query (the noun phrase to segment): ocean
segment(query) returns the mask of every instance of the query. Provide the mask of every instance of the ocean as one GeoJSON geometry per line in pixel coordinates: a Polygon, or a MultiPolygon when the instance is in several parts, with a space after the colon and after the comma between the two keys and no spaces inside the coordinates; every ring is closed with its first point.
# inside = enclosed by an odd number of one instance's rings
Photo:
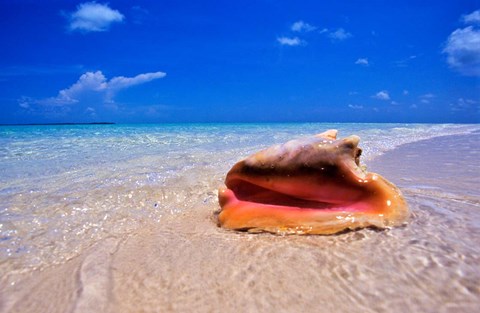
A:
{"type": "Polygon", "coordinates": [[[0,311],[105,312],[159,311],[164,312],[260,311],[267,312],[317,311],[321,306],[328,312],[343,312],[348,308],[365,312],[474,312],[480,305],[480,161],[480,125],[442,124],[357,124],[296,123],[292,124],[152,124],[0,126],[0,311]],[[413,215],[404,227],[385,230],[364,229],[331,236],[285,236],[227,231],[217,227],[214,214],[218,210],[217,191],[230,167],[243,158],[266,147],[292,139],[322,132],[328,129],[339,129],[339,138],[354,134],[361,136],[362,164],[394,182],[403,191],[413,215]]]}

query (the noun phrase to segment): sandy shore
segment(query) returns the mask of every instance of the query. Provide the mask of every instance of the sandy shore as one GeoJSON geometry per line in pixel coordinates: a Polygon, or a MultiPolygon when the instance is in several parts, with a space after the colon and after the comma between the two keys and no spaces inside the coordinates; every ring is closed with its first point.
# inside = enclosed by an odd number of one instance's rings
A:
{"type": "Polygon", "coordinates": [[[212,214],[218,208],[212,203],[204,203],[184,213],[167,216],[158,224],[150,224],[126,237],[109,237],[64,264],[52,266],[45,269],[2,279],[0,307],[2,312],[275,312],[428,312],[474,312],[480,305],[480,247],[480,212],[480,191],[478,156],[480,152],[479,135],[444,137],[405,145],[374,160],[368,169],[380,173],[400,186],[404,192],[413,212],[411,220],[405,227],[382,231],[367,229],[334,236],[276,236],[268,234],[256,235],[226,231],[217,227],[212,214]],[[463,215],[460,210],[470,210],[470,215],[463,215]]]}

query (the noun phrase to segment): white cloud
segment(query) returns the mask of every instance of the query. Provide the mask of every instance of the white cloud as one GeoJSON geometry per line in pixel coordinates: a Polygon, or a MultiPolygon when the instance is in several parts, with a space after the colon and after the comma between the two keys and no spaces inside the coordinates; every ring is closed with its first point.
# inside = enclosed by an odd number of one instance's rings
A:
{"type": "Polygon", "coordinates": [[[467,15],[464,15],[462,18],[463,22],[467,24],[480,24],[480,10],[477,10],[467,15]]]}
{"type": "Polygon", "coordinates": [[[37,100],[31,101],[33,103],[50,106],[62,106],[74,104],[78,102],[80,97],[88,93],[98,93],[106,91],[107,87],[107,82],[105,77],[100,70],[96,72],[86,72],[85,74],[81,75],[77,82],[72,85],[66,89],[60,90],[57,96],[44,99],[37,100]]]}
{"type": "Polygon", "coordinates": [[[22,101],[19,100],[19,105],[24,108],[28,108],[32,104],[47,106],[55,106],[60,107],[73,105],[80,102],[85,99],[91,100],[93,98],[105,104],[109,104],[113,108],[113,98],[118,91],[132,86],[144,83],[160,78],[165,77],[166,73],[158,72],[140,74],[134,77],[130,77],[118,76],[108,80],[100,70],[95,72],[87,72],[81,76],[77,81],[69,87],[59,91],[57,96],[38,100],[26,98],[22,101]]]}
{"type": "Polygon", "coordinates": [[[30,103],[31,103],[33,99],[29,97],[23,96],[21,98],[17,100],[19,106],[24,109],[29,109],[30,107],[30,103]]]}
{"type": "Polygon", "coordinates": [[[447,54],[447,63],[454,69],[465,75],[474,76],[480,75],[480,31],[476,30],[471,25],[463,29],[458,29],[451,33],[447,40],[447,42],[443,52],[447,54]]]}
{"type": "Polygon", "coordinates": [[[148,73],[140,74],[134,77],[127,77],[121,76],[115,77],[110,80],[108,84],[108,88],[116,90],[121,89],[140,84],[156,79],[165,77],[167,73],[161,72],[154,72],[152,73],[148,73]]]}
{"type": "Polygon", "coordinates": [[[300,20],[292,24],[291,29],[292,31],[297,32],[308,32],[316,30],[317,28],[314,26],[304,22],[305,21],[300,20]]]}
{"type": "Polygon", "coordinates": [[[328,36],[330,38],[334,40],[342,41],[351,37],[352,37],[352,34],[346,31],[342,28],[340,28],[335,31],[329,33],[328,36]]]}
{"type": "Polygon", "coordinates": [[[77,11],[70,14],[69,19],[70,20],[69,29],[73,31],[94,32],[107,31],[112,23],[123,21],[124,17],[118,10],[114,10],[109,7],[108,4],[101,4],[94,2],[88,2],[77,5],[77,11]]]}
{"type": "MultiPolygon", "coordinates": [[[[316,31],[318,28],[301,20],[299,20],[291,25],[290,30],[295,33],[299,33],[303,35],[308,32],[317,31],[314,33],[323,34],[333,41],[342,41],[352,37],[352,34],[346,31],[342,28],[338,28],[337,30],[330,30],[326,28],[316,31]]],[[[292,37],[283,36],[281,37],[277,37],[277,41],[282,45],[293,46],[305,45],[306,41],[302,40],[301,37],[296,36],[292,37]]],[[[367,62],[369,61],[365,58],[363,62],[367,62]]]]}
{"type": "MultiPolygon", "coordinates": [[[[452,111],[465,111],[473,109],[475,109],[475,106],[477,103],[478,102],[470,99],[459,98],[456,103],[451,103],[450,106],[452,111]]],[[[477,109],[480,109],[480,107],[479,105],[477,109]]]]}
{"type": "Polygon", "coordinates": [[[366,66],[370,65],[369,64],[369,62],[367,58],[360,58],[356,60],[355,64],[366,66]]]}
{"type": "Polygon", "coordinates": [[[358,110],[363,109],[363,105],[355,105],[349,104],[348,106],[349,108],[358,110]]]}
{"type": "Polygon", "coordinates": [[[54,103],[62,105],[63,104],[69,104],[78,102],[77,98],[84,92],[89,91],[99,92],[103,90],[107,89],[107,83],[105,77],[100,70],[96,72],[88,72],[80,76],[78,81],[68,88],[59,91],[58,97],[52,98],[54,103]]]}
{"type": "Polygon", "coordinates": [[[427,94],[422,95],[418,98],[420,98],[420,102],[424,104],[426,104],[430,103],[432,99],[436,97],[435,95],[431,93],[427,93],[427,94]]]}
{"type": "MultiPolygon", "coordinates": [[[[447,56],[447,62],[451,68],[467,76],[480,76],[480,30],[471,25],[461,29],[457,29],[450,34],[444,47],[443,51],[447,56]]],[[[462,17],[463,21],[468,24],[480,24],[480,9],[462,17]]]]}
{"type": "Polygon", "coordinates": [[[277,40],[281,45],[293,46],[297,46],[303,44],[303,43],[304,42],[297,37],[290,38],[292,37],[278,37],[277,40]]]}
{"type": "Polygon", "coordinates": [[[378,92],[373,96],[372,96],[373,98],[381,100],[390,100],[390,97],[388,91],[384,90],[378,92]]]}

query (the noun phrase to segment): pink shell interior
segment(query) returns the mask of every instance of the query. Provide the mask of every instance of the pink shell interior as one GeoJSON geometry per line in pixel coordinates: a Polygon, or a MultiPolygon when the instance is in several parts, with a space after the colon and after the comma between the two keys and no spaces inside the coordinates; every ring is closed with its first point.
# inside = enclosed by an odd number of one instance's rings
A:
{"type": "Polygon", "coordinates": [[[298,140],[294,140],[259,152],[236,164],[228,173],[225,181],[226,187],[219,189],[219,202],[222,209],[217,218],[221,227],[254,232],[264,231],[276,233],[330,234],[349,229],[372,226],[381,228],[399,225],[405,221],[408,216],[408,207],[399,189],[378,174],[368,173],[358,165],[361,150],[357,147],[359,140],[358,136],[352,136],[336,141],[336,130],[331,130],[318,135],[298,140]]]}

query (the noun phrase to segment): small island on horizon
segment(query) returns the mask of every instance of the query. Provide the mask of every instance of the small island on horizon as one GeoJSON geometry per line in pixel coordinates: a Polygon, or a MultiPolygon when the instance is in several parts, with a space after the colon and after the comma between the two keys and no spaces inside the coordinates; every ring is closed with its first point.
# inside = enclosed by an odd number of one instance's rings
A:
{"type": "Polygon", "coordinates": [[[113,125],[117,123],[111,122],[79,122],[81,123],[73,122],[58,122],[56,123],[26,123],[6,124],[0,124],[0,126],[52,126],[59,125],[57,126],[70,125],[113,125]]]}

